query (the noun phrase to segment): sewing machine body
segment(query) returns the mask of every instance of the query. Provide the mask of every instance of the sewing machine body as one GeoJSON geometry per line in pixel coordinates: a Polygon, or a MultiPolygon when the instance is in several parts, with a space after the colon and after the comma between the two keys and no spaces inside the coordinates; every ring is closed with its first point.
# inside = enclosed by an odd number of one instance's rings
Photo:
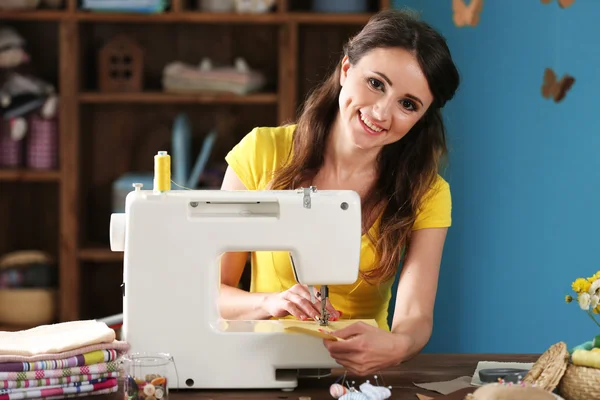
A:
{"type": "Polygon", "coordinates": [[[290,191],[230,191],[211,190],[154,192],[137,188],[127,196],[125,214],[113,214],[111,221],[111,246],[114,251],[124,251],[123,314],[123,337],[131,346],[131,352],[168,353],[173,356],[177,372],[169,371],[170,388],[293,388],[298,385],[294,369],[335,368],[340,366],[329,356],[320,339],[306,335],[284,332],[280,321],[234,321],[221,319],[218,307],[220,280],[219,255],[231,251],[290,251],[298,282],[309,285],[352,284],[358,279],[361,235],[360,197],[353,191],[311,191],[307,197],[306,192],[290,191]]]}

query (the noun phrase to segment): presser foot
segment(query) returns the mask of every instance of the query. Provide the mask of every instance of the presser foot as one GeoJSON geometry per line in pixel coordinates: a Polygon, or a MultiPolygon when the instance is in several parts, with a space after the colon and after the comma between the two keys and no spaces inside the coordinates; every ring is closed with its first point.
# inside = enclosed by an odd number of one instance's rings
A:
{"type": "Polygon", "coordinates": [[[328,326],[329,324],[329,316],[327,312],[323,314],[323,316],[318,318],[317,320],[320,326],[328,326]]]}

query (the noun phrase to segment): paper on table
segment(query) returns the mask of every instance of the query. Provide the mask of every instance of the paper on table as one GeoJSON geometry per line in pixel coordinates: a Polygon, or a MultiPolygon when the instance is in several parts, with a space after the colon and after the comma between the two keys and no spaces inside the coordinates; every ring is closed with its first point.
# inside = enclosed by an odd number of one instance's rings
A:
{"type": "Polygon", "coordinates": [[[412,383],[416,386],[430,391],[434,391],[446,395],[461,389],[471,386],[471,376],[462,376],[449,381],[445,381],[424,383],[412,383]]]}
{"type": "Polygon", "coordinates": [[[480,361],[477,366],[470,383],[475,386],[482,386],[484,383],[480,380],[479,375],[479,371],[483,369],[496,368],[512,368],[530,370],[534,363],[510,362],[504,362],[484,361],[480,361]]]}

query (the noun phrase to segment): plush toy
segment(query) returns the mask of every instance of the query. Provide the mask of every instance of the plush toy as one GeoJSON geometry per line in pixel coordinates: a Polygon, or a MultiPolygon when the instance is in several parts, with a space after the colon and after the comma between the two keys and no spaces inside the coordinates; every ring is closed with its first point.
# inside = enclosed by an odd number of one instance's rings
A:
{"type": "Polygon", "coordinates": [[[10,128],[12,140],[19,140],[23,138],[27,130],[26,115],[38,109],[44,118],[51,118],[56,115],[58,98],[54,86],[26,72],[24,67],[31,60],[25,49],[25,41],[14,29],[7,27],[0,27],[0,114],[6,120],[10,121],[10,128]]]}

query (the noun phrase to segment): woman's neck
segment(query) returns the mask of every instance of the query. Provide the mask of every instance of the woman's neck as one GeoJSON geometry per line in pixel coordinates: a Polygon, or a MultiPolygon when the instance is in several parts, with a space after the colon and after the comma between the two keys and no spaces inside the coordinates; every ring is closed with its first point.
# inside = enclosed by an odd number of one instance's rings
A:
{"type": "Polygon", "coordinates": [[[343,130],[338,116],[332,125],[331,132],[327,140],[324,157],[324,163],[323,167],[331,177],[338,181],[344,181],[373,178],[376,175],[378,151],[367,151],[359,148],[350,141],[347,134],[343,130]]]}

